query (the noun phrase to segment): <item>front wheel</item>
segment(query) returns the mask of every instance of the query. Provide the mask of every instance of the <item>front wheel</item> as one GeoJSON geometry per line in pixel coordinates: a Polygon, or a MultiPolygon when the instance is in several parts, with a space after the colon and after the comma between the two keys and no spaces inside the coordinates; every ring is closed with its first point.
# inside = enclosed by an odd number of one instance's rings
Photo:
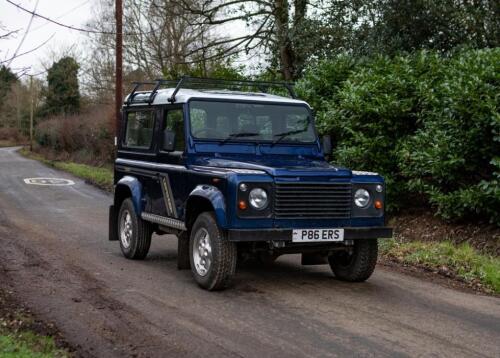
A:
{"type": "Polygon", "coordinates": [[[192,228],[189,243],[191,268],[194,278],[199,286],[208,290],[219,290],[227,287],[235,273],[237,258],[237,252],[236,245],[228,241],[218,226],[213,213],[209,212],[204,212],[198,216],[192,228]]]}
{"type": "Polygon", "coordinates": [[[355,240],[352,252],[342,251],[333,253],[328,259],[331,268],[336,277],[340,280],[352,282],[361,282],[367,280],[372,274],[376,266],[378,254],[378,241],[373,239],[364,239],[362,240],[355,240]]]}

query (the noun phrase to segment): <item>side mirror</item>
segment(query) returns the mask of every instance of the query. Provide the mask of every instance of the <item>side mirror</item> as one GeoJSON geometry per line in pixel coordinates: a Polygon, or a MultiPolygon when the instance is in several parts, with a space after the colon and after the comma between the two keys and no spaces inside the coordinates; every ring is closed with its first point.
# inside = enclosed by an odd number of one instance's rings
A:
{"type": "Polygon", "coordinates": [[[331,136],[329,135],[324,135],[322,139],[322,149],[326,159],[329,160],[330,155],[331,157],[332,149],[332,143],[331,136]]]}
{"type": "Polygon", "coordinates": [[[162,150],[167,152],[171,152],[175,150],[175,134],[174,132],[169,130],[165,130],[163,133],[163,141],[162,150]]]}

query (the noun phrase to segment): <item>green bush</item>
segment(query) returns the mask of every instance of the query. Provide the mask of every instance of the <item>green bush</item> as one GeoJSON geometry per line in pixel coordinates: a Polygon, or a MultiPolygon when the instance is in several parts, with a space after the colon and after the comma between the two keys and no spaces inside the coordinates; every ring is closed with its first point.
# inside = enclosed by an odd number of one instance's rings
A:
{"type": "Polygon", "coordinates": [[[356,169],[377,171],[386,177],[388,188],[389,209],[394,210],[402,207],[431,204],[436,210],[437,214],[446,219],[463,219],[475,216],[500,224],[499,157],[498,149],[500,121],[498,109],[500,49],[460,51],[448,57],[436,53],[423,51],[412,55],[397,56],[393,58],[381,56],[357,61],[341,56],[328,63],[322,63],[307,72],[297,88],[303,97],[319,107],[317,121],[321,132],[331,134],[335,140],[334,162],[356,169]]]}
{"type": "Polygon", "coordinates": [[[65,153],[74,159],[82,158],[91,163],[98,162],[111,162],[114,156],[112,133],[110,129],[110,118],[112,115],[112,109],[105,107],[95,107],[81,114],[55,116],[40,122],[35,129],[35,138],[38,144],[43,147],[48,148],[60,154],[65,153]]]}
{"type": "Polygon", "coordinates": [[[463,52],[451,58],[442,61],[441,79],[438,83],[428,84],[420,94],[422,104],[421,125],[414,135],[401,143],[398,163],[403,177],[407,179],[407,187],[417,193],[425,195],[441,216],[447,219],[464,218],[471,216],[487,216],[492,222],[500,223],[500,193],[498,188],[499,166],[500,116],[498,112],[499,98],[500,49],[463,52]]]}

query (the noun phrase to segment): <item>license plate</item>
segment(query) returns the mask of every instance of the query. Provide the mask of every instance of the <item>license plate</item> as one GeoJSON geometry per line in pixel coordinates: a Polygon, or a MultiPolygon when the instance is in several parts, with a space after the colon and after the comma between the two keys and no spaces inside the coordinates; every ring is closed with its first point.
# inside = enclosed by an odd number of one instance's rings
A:
{"type": "Polygon", "coordinates": [[[338,242],[344,240],[344,229],[339,229],[294,229],[292,235],[292,242],[338,242]]]}

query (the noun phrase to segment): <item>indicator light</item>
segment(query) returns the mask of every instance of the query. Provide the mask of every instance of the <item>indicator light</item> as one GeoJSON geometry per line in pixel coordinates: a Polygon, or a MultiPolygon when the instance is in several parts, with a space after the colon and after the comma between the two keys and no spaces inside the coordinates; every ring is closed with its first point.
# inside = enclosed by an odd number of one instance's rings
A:
{"type": "Polygon", "coordinates": [[[245,201],[243,200],[239,201],[239,202],[238,206],[240,210],[245,210],[247,209],[247,205],[245,201]]]}

